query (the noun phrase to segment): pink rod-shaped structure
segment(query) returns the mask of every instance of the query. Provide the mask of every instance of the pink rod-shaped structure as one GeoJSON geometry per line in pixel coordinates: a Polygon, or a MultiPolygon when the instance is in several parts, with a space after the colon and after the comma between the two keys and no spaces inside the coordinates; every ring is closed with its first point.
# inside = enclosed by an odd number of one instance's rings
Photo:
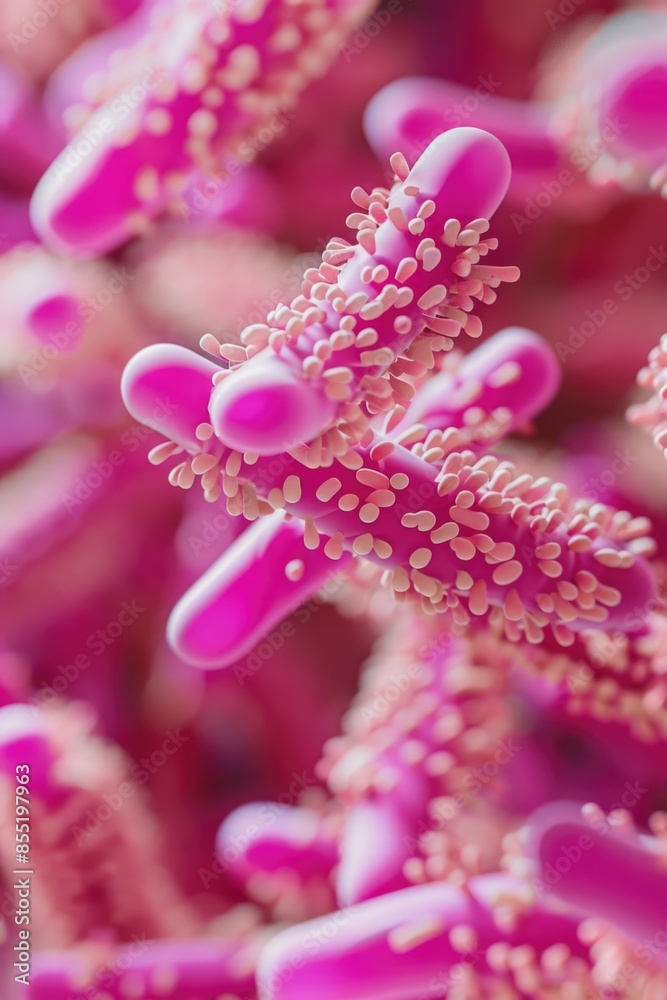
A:
{"type": "MultiPolygon", "coordinates": [[[[466,871],[465,861],[459,868],[455,838],[448,842],[454,819],[466,805],[478,803],[480,783],[470,780],[476,769],[498,754],[507,763],[521,745],[508,749],[503,741],[517,732],[508,708],[507,677],[512,658],[500,645],[480,639],[477,646],[439,630],[434,620],[412,615],[400,619],[378,645],[363,675],[361,691],[343,720],[343,734],[327,742],[318,772],[347,807],[340,864],[335,878],[340,905],[355,903],[412,883],[445,878],[455,869],[466,871]],[[439,829],[437,850],[424,860],[423,849],[434,829],[439,829]]],[[[474,845],[467,845],[472,867],[479,860],[474,845]]],[[[489,842],[486,854],[494,855],[494,847],[489,842]]]]}
{"type": "Polygon", "coordinates": [[[30,792],[52,806],[60,805],[67,797],[67,790],[53,781],[53,770],[57,761],[57,753],[47,739],[45,727],[35,708],[23,703],[5,704],[0,711],[0,773],[11,779],[15,778],[19,767],[30,776],[30,792]]]}
{"type": "Polygon", "coordinates": [[[520,883],[505,875],[489,875],[473,878],[462,888],[440,882],[401,890],[281,932],[265,948],[258,967],[259,996],[264,1000],[309,1000],[316,995],[321,1000],[412,1000],[416,998],[508,996],[536,1000],[552,995],[565,997],[576,984],[590,985],[588,949],[577,939],[577,921],[542,904],[530,906],[522,895],[520,883]]]}
{"type": "Polygon", "coordinates": [[[553,131],[559,141],[574,152],[601,149],[600,155],[591,159],[588,176],[595,183],[614,183],[631,190],[647,193],[653,190],[667,197],[667,59],[665,46],[667,39],[667,15],[664,10],[635,10],[624,12],[607,20],[579,55],[571,77],[572,85],[556,108],[553,131]]]}
{"type": "Polygon", "coordinates": [[[357,232],[356,244],[334,238],[326,249],[322,266],[306,272],[301,297],[269,314],[266,325],[254,324],[240,336],[245,348],[226,344],[219,352],[234,365],[211,400],[211,421],[218,437],[229,447],[269,456],[317,439],[341,421],[358,440],[367,428],[367,413],[390,411],[397,400],[411,399],[411,387],[399,376],[432,366],[432,349],[447,350],[463,328],[471,336],[481,335],[480,319],[470,314],[474,299],[493,302],[498,283],[518,279],[518,269],[484,265],[479,262],[498,241],[483,239],[489,221],[505,195],[510,177],[510,161],[502,144],[489,134],[475,129],[459,129],[434,140],[411,171],[401,153],[391,158],[396,181],[391,189],[377,188],[370,195],[358,187],[351,193],[358,210],[346,220],[357,232]]]}
{"type": "MultiPolygon", "coordinates": [[[[549,893],[579,912],[589,914],[609,924],[634,941],[652,942],[664,938],[667,927],[667,875],[665,871],[665,833],[667,829],[665,814],[654,814],[653,825],[660,838],[641,836],[634,830],[630,816],[622,811],[607,818],[597,806],[589,805],[580,808],[570,803],[556,803],[545,807],[532,817],[528,830],[529,853],[537,863],[537,885],[542,893],[549,893]]],[[[655,962],[667,968],[667,958],[663,948],[654,950],[655,962]]]]}
{"type": "Polygon", "coordinates": [[[77,288],[77,275],[70,262],[64,261],[46,254],[34,253],[26,256],[19,266],[12,270],[2,285],[3,299],[6,311],[6,320],[19,329],[26,329],[39,343],[50,343],[50,337],[61,334],[60,341],[66,344],[58,350],[67,351],[75,348],[83,331],[81,319],[83,294],[80,280],[77,288]],[[62,331],[76,327],[77,331],[70,337],[63,336],[62,331]]]}
{"type": "Polygon", "coordinates": [[[246,804],[233,811],[224,821],[219,830],[216,847],[221,860],[239,880],[246,881],[257,873],[278,872],[281,868],[294,867],[306,878],[310,876],[328,877],[336,861],[336,844],[331,830],[316,809],[267,802],[246,804]],[[244,840],[247,845],[242,850],[238,847],[244,840]]]}
{"type": "MultiPolygon", "coordinates": [[[[346,552],[334,566],[321,548],[310,550],[303,542],[303,524],[278,513],[251,527],[180,600],[169,619],[168,636],[173,649],[187,661],[202,666],[225,666],[247,653],[262,637],[331,578],[334,572],[344,571],[351,557],[346,552]],[[274,583],[284,575],[286,579],[279,589],[274,583]],[[267,565],[276,565],[276,571],[267,573],[267,565]]],[[[480,451],[539,413],[556,393],[560,374],[554,357],[537,335],[519,328],[502,332],[455,365],[450,365],[418,390],[396,432],[422,425],[429,431],[445,426],[448,448],[468,447],[480,451]]]]}
{"type": "Polygon", "coordinates": [[[32,208],[34,226],[47,244],[62,252],[84,257],[99,256],[145,230],[149,221],[177,202],[194,169],[207,173],[224,168],[236,174],[287,125],[291,107],[306,84],[326,71],[348,30],[369,10],[368,0],[244,0],[226,5],[224,15],[208,0],[179,0],[174,9],[158,3],[152,12],[151,29],[129,60],[137,75],[128,81],[127,59],[118,67],[119,81],[109,80],[110,96],[52,164],[35,191],[32,208]]]}
{"type": "Polygon", "coordinates": [[[414,163],[434,137],[455,127],[465,118],[474,126],[488,131],[497,137],[508,150],[512,163],[512,184],[538,178],[557,169],[560,157],[558,146],[549,132],[550,106],[493,97],[493,90],[481,85],[476,93],[450,82],[424,77],[408,77],[393,82],[380,90],[367,105],[364,117],[365,134],[378,157],[385,159],[395,149],[402,149],[409,163],[414,163]]]}
{"type": "Polygon", "coordinates": [[[440,374],[427,380],[420,386],[403,419],[395,428],[393,433],[399,434],[416,424],[424,426],[427,431],[441,431],[448,447],[467,447],[480,451],[527,424],[552,402],[560,386],[560,366],[548,345],[534,333],[525,329],[513,327],[499,332],[452,366],[445,365],[440,374]]]}
{"type": "Polygon", "coordinates": [[[557,176],[560,167],[571,175],[571,165],[585,172],[590,182],[645,193],[655,190],[667,197],[667,61],[665,54],[667,19],[665,12],[632,10],[608,19],[576,56],[561,93],[550,102],[511,101],[494,95],[501,82],[482,78],[475,89],[465,89],[449,82],[413,76],[390,83],[373,98],[365,113],[365,130],[372,148],[382,157],[400,147],[411,164],[437,132],[448,131],[464,120],[497,136],[511,153],[514,191],[523,195],[544,181],[557,176]]]}
{"type": "Polygon", "coordinates": [[[152,453],[153,461],[162,461],[184,448],[189,456],[170,473],[171,483],[189,488],[200,474],[206,497],[214,501],[224,492],[229,512],[252,520],[280,508],[305,520],[305,546],[317,549],[325,536],[324,554],[337,561],[346,549],[387,569],[382,579],[398,594],[416,593],[428,612],[451,610],[461,625],[495,607],[509,637],[539,643],[550,623],[560,644],[572,643],[575,631],[591,625],[613,630],[638,603],[651,604],[656,586],[647,564],[632,553],[646,532],[643,519],[638,525],[601,504],[572,503],[564,486],[526,473],[519,476],[512,464],[487,456],[478,460],[472,451],[445,453],[440,432],[417,426],[396,439],[371,433],[366,443],[353,446],[336,430],[328,433],[329,444],[314,460],[307,447],[272,458],[227,451],[214,435],[208,409],[215,366],[194,353],[169,345],[156,345],[139,352],[125,369],[122,388],[126,405],[135,418],[172,438],[152,453]],[[165,399],[171,400],[171,415],[157,426],[153,415],[165,399]]]}
{"type": "Polygon", "coordinates": [[[335,814],[328,816],[316,808],[270,802],[249,803],[236,809],[223,821],[216,838],[216,851],[223,869],[244,886],[251,897],[264,904],[272,906],[274,917],[278,919],[302,919],[328,911],[335,905],[331,876],[338,859],[338,842],[339,822],[335,814]]]}
{"type": "Polygon", "coordinates": [[[227,666],[248,653],[264,636],[338,573],[345,571],[353,558],[345,552],[339,565],[333,564],[321,548],[314,550],[305,547],[303,523],[278,512],[253,523],[178,602],[169,619],[167,633],[170,644],[176,653],[188,662],[201,667],[227,666]]]}

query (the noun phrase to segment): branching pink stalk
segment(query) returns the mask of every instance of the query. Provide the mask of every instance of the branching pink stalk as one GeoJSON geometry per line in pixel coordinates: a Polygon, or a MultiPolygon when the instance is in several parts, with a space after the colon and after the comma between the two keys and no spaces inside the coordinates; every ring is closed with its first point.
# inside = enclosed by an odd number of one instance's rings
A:
{"type": "MultiPolygon", "coordinates": [[[[279,512],[249,529],[243,539],[231,546],[218,561],[179,602],[170,618],[168,633],[173,648],[188,661],[203,666],[222,666],[239,658],[301,602],[305,601],[335,573],[347,569],[352,558],[346,551],[334,565],[321,547],[314,550],[305,545],[303,523],[287,519],[279,512]],[[275,575],[266,573],[267,561],[285,567],[286,583],[276,590],[275,575]]],[[[447,448],[470,448],[480,452],[537,414],[554,395],[559,380],[556,362],[542,341],[529,331],[514,329],[500,334],[462,360],[452,358],[440,374],[422,384],[395,431],[413,436],[416,425],[430,432],[446,426],[447,448]]],[[[425,449],[415,444],[416,454],[425,449]]]]}
{"type": "Polygon", "coordinates": [[[317,549],[325,536],[324,553],[336,561],[346,549],[385,568],[384,580],[398,594],[415,593],[427,612],[451,610],[460,625],[469,622],[469,615],[484,616],[494,607],[510,638],[539,642],[550,623],[560,644],[572,643],[575,631],[595,625],[613,630],[637,604],[652,604],[655,585],[649,567],[632,549],[644,550],[645,526],[596,503],[570,501],[565,486],[517,472],[511,464],[486,456],[480,459],[471,451],[445,453],[441,432],[415,428],[397,441],[375,433],[366,445],[349,446],[341,434],[332,438],[337,454],[328,449],[313,460],[306,447],[272,458],[226,451],[213,433],[208,408],[215,365],[185,350],[159,344],[139,353],[126,369],[123,382],[124,400],[134,417],[172,439],[153,453],[153,461],[165,460],[183,448],[189,456],[170,473],[172,482],[187,488],[200,476],[207,496],[214,502],[223,492],[229,512],[252,520],[281,508],[305,521],[305,545],[317,549]],[[152,416],[160,399],[175,402],[170,417],[157,427],[152,416]]]}
{"type": "MultiPolygon", "coordinates": [[[[515,731],[508,695],[508,674],[513,662],[511,651],[479,635],[475,644],[439,630],[435,621],[403,616],[378,645],[362,677],[361,691],[343,720],[343,735],[328,742],[318,770],[335,796],[347,806],[336,885],[339,904],[349,905],[412,883],[457,878],[498,866],[503,824],[486,818],[477,794],[483,785],[474,776],[475,769],[500,754],[508,764],[514,752],[508,755],[503,741],[515,731]],[[472,837],[475,826],[480,836],[472,837]]],[[[487,782],[486,794],[489,800],[499,793],[503,779],[487,782]]]]}

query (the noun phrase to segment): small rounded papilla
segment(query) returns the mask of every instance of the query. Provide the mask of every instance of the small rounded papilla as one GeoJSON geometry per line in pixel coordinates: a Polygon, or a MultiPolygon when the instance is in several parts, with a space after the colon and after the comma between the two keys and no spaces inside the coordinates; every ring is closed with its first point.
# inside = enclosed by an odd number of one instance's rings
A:
{"type": "Polygon", "coordinates": [[[627,416],[630,423],[648,430],[656,446],[663,456],[667,456],[667,334],[664,334],[657,346],[649,354],[647,366],[641,369],[637,377],[637,384],[652,394],[643,402],[635,404],[628,409],[627,416]]]}

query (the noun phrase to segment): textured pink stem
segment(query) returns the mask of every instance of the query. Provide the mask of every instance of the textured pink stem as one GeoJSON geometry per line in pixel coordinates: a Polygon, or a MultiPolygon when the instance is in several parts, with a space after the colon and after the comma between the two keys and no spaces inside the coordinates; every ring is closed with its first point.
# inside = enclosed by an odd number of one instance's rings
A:
{"type": "Polygon", "coordinates": [[[206,429],[212,452],[195,443],[202,418],[214,366],[177,348],[157,345],[142,352],[126,368],[123,384],[125,402],[135,418],[154,427],[156,400],[166,395],[178,402],[160,430],[196,452],[193,466],[180,466],[176,472],[183,485],[192,485],[199,469],[204,473],[204,485],[214,500],[223,488],[230,511],[252,518],[279,508],[306,520],[306,545],[318,548],[320,534],[329,538],[324,551],[335,560],[346,548],[389,569],[389,581],[399,593],[412,589],[435,605],[456,607],[464,597],[474,615],[485,614],[490,603],[502,609],[512,635],[520,621],[535,642],[551,621],[560,642],[572,642],[572,632],[593,622],[607,629],[622,623],[631,608],[651,600],[655,582],[646,564],[601,534],[612,520],[602,509],[597,527],[582,514],[569,511],[562,487],[530,477],[515,478],[515,470],[488,456],[476,462],[473,454],[450,453],[439,468],[443,451],[436,449],[436,465],[385,437],[375,435],[365,447],[358,445],[314,468],[289,453],[270,458],[226,453],[206,429]]]}
{"type": "Polygon", "coordinates": [[[137,75],[128,81],[121,66],[120,93],[113,92],[49,168],[35,192],[32,207],[33,223],[45,242],[59,251],[82,257],[99,256],[145,230],[150,220],[171,206],[175,208],[192,172],[197,169],[209,173],[230,165],[237,172],[254,158],[267,139],[254,139],[263,128],[272,136],[285,130],[294,100],[309,81],[326,70],[347,31],[368,8],[365,0],[328,0],[295,4],[285,0],[238,0],[222,15],[209,0],[179,0],[174,9],[156,4],[146,41],[130,58],[137,75]]]}
{"type": "MultiPolygon", "coordinates": [[[[379,196],[366,218],[364,211],[351,216],[352,223],[361,225],[359,246],[329,252],[329,286],[324,268],[304,288],[305,298],[298,311],[280,318],[278,311],[267,318],[270,326],[285,324],[287,340],[277,339],[277,352],[270,346],[251,357],[218,386],[211,401],[211,420],[218,437],[232,448],[274,455],[297,443],[308,443],[331,426],[345,404],[356,401],[370,382],[386,372],[398,356],[405,353],[426,328],[436,306],[445,300],[459,252],[455,239],[443,242],[444,224],[453,219],[465,225],[491,217],[506,193],[510,175],[509,159],[502,145],[493,136],[475,129],[460,129],[436,139],[409,173],[402,176],[383,203],[379,196]],[[326,354],[319,354],[318,344],[332,343],[335,335],[342,341],[326,354]],[[341,268],[331,262],[346,260],[341,268]]],[[[442,330],[455,337],[461,327],[451,318],[442,330]]],[[[357,201],[366,203],[369,196],[361,194],[357,201]]]]}
{"type": "MultiPolygon", "coordinates": [[[[456,980],[456,969],[460,963],[470,965],[475,973],[493,975],[489,959],[494,944],[530,945],[539,955],[558,943],[565,944],[573,954],[586,958],[586,950],[577,940],[576,921],[542,907],[519,914],[515,927],[505,930],[494,922],[495,907],[516,898],[517,886],[510,877],[495,874],[470,880],[465,890],[441,883],[402,890],[279,933],[264,949],[258,969],[259,995],[266,1000],[310,1000],[315,995],[321,1000],[410,1000],[448,995],[448,989],[456,980]]],[[[495,981],[498,988],[506,977],[501,971],[495,981]]],[[[537,990],[523,995],[538,997],[544,995],[537,990]]]]}

